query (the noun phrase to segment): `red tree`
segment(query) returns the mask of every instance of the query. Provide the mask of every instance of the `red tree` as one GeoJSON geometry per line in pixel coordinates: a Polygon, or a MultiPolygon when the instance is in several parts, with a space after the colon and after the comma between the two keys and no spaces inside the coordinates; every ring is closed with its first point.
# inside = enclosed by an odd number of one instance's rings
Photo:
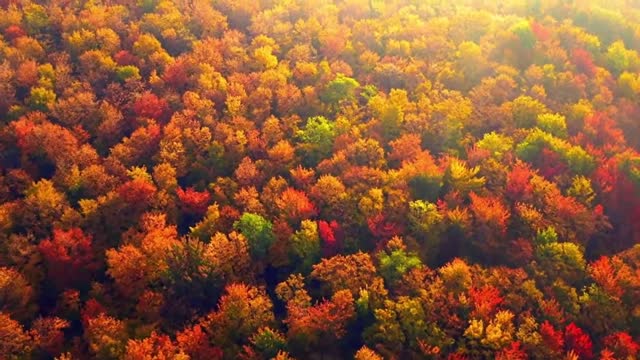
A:
{"type": "Polygon", "coordinates": [[[574,49],[571,55],[571,60],[578,70],[579,71],[589,76],[595,75],[596,71],[596,66],[590,53],[584,49],[578,48],[574,49]]]}
{"type": "Polygon", "coordinates": [[[533,194],[533,188],[530,182],[533,173],[529,165],[523,162],[518,162],[509,173],[507,176],[506,194],[511,200],[518,201],[527,201],[531,199],[533,194]]]}
{"type": "Polygon", "coordinates": [[[469,295],[474,308],[472,312],[471,316],[475,318],[477,317],[487,321],[493,316],[498,306],[504,301],[500,294],[499,290],[492,286],[487,285],[480,288],[470,288],[469,295]]]}
{"type": "Polygon", "coordinates": [[[592,342],[588,334],[587,334],[573,323],[570,323],[565,329],[565,337],[564,335],[566,349],[569,351],[573,350],[581,359],[589,359],[593,358],[592,342]]]}
{"type": "Polygon", "coordinates": [[[129,204],[142,206],[146,205],[150,202],[156,191],[155,185],[148,181],[140,179],[133,179],[123,184],[118,188],[118,192],[120,196],[123,200],[129,204]]]}
{"type": "Polygon", "coordinates": [[[640,350],[640,345],[636,342],[633,339],[627,332],[617,332],[608,336],[604,340],[604,346],[615,354],[615,357],[621,359],[627,359],[636,358],[640,350]]]}
{"type": "Polygon", "coordinates": [[[342,245],[344,235],[341,226],[334,220],[330,222],[322,221],[318,221],[318,228],[319,234],[323,242],[323,252],[325,257],[330,257],[338,253],[342,245]]]}
{"type": "Polygon", "coordinates": [[[178,333],[176,336],[178,347],[186,353],[193,360],[214,360],[223,358],[223,354],[221,349],[211,345],[209,338],[200,325],[194,325],[193,327],[184,329],[183,331],[178,333]]]}
{"type": "Polygon", "coordinates": [[[155,94],[148,92],[144,92],[135,102],[133,106],[133,110],[138,117],[143,117],[152,118],[157,120],[162,118],[167,115],[169,109],[167,101],[163,99],[158,98],[155,94]]]}
{"type": "Polygon", "coordinates": [[[59,287],[62,288],[81,285],[86,283],[91,278],[92,274],[99,266],[94,257],[92,246],[92,240],[90,236],[84,234],[82,230],[78,228],[73,228],[68,231],[58,229],[54,229],[52,239],[47,239],[41,242],[38,247],[45,261],[47,268],[48,277],[59,287]]]}
{"type": "Polygon", "coordinates": [[[197,192],[193,187],[189,187],[185,190],[181,189],[183,188],[178,188],[177,195],[181,203],[181,206],[184,211],[191,214],[201,215],[205,213],[208,207],[211,197],[209,191],[197,192]]]}
{"type": "Polygon", "coordinates": [[[126,50],[122,50],[120,51],[114,55],[114,59],[119,66],[134,65],[138,63],[139,59],[128,51],[126,50]]]}
{"type": "Polygon", "coordinates": [[[6,38],[11,41],[20,37],[25,36],[26,36],[26,33],[20,26],[16,25],[11,25],[5,29],[4,34],[5,38],[6,38]]]}
{"type": "Polygon", "coordinates": [[[564,340],[562,332],[557,330],[546,320],[540,327],[540,334],[542,338],[544,345],[550,350],[555,353],[559,353],[563,351],[564,345],[564,340]]]}

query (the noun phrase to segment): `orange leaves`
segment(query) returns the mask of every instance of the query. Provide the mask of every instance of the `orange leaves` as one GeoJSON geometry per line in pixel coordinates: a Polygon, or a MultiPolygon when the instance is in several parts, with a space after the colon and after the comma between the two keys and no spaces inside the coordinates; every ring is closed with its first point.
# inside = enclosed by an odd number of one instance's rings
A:
{"type": "Polygon", "coordinates": [[[117,250],[113,249],[106,251],[107,260],[109,264],[108,274],[115,279],[116,287],[125,295],[133,296],[134,294],[142,292],[146,284],[147,272],[145,264],[145,255],[137,248],[131,245],[127,245],[117,250]]]}
{"type": "Polygon", "coordinates": [[[314,204],[310,201],[305,193],[290,187],[284,190],[278,199],[276,199],[275,204],[280,213],[285,219],[291,223],[296,223],[302,220],[311,218],[317,214],[317,210],[314,204]]]}
{"type": "Polygon", "coordinates": [[[149,204],[157,190],[154,184],[144,179],[133,179],[121,185],[118,189],[118,194],[126,203],[137,206],[143,206],[149,204]]]}
{"type": "Polygon", "coordinates": [[[604,256],[589,265],[588,269],[590,275],[598,285],[604,289],[607,293],[615,298],[621,298],[623,294],[631,289],[640,287],[640,280],[634,270],[622,261],[618,256],[609,257],[604,256]]]}
{"type": "Polygon", "coordinates": [[[140,295],[150,281],[157,280],[167,268],[167,257],[174,248],[181,245],[177,238],[177,229],[173,226],[167,226],[165,215],[145,214],[142,219],[141,232],[132,234],[130,241],[135,244],[126,244],[117,249],[110,249],[106,251],[108,267],[107,273],[115,280],[116,287],[123,295],[134,298],[140,295]]]}
{"type": "Polygon", "coordinates": [[[474,308],[470,317],[483,319],[485,321],[489,321],[493,316],[497,310],[497,307],[503,302],[503,298],[500,296],[500,292],[493,286],[488,285],[480,288],[472,288],[468,291],[474,308]]]}
{"type": "Polygon", "coordinates": [[[153,359],[178,359],[179,349],[174,345],[169,337],[165,335],[160,335],[154,332],[147,338],[140,340],[129,340],[126,347],[126,352],[124,355],[124,360],[153,359]]]}
{"type": "Polygon", "coordinates": [[[0,354],[9,358],[28,358],[32,348],[32,339],[19,323],[8,316],[7,314],[0,312],[0,354]]]}
{"type": "Polygon", "coordinates": [[[203,330],[201,325],[196,324],[193,327],[187,328],[177,334],[176,339],[179,347],[193,360],[217,360],[223,358],[223,353],[221,349],[211,345],[207,334],[203,330]]]}
{"type": "Polygon", "coordinates": [[[389,160],[402,162],[407,161],[411,161],[415,160],[422,151],[421,146],[421,138],[416,134],[405,134],[397,139],[390,142],[389,145],[391,146],[392,150],[388,157],[389,160]]]}
{"type": "Polygon", "coordinates": [[[67,320],[55,317],[48,317],[46,318],[39,318],[34,321],[31,327],[31,333],[34,339],[34,342],[38,344],[38,347],[42,349],[50,355],[54,356],[60,353],[63,348],[65,338],[63,330],[71,326],[67,320]]]}
{"type": "Polygon", "coordinates": [[[316,345],[320,342],[324,343],[328,345],[332,344],[332,340],[339,340],[345,335],[348,322],[356,316],[355,309],[354,299],[350,291],[344,290],[340,290],[335,293],[330,300],[326,300],[316,305],[308,307],[302,307],[294,303],[289,303],[287,309],[289,313],[285,322],[288,326],[288,337],[295,341],[300,341],[304,347],[311,347],[316,345]]]}
{"type": "Polygon", "coordinates": [[[376,269],[369,254],[359,252],[352,255],[337,255],[328,259],[322,259],[321,262],[313,266],[312,277],[326,283],[332,292],[345,289],[350,290],[355,297],[358,294],[360,289],[364,289],[371,284],[376,276],[376,269]]]}
{"type": "Polygon", "coordinates": [[[225,351],[236,352],[243,343],[248,342],[250,336],[262,327],[272,325],[275,320],[272,310],[273,306],[270,299],[263,290],[256,287],[239,283],[234,283],[226,286],[225,293],[220,299],[217,311],[211,313],[204,319],[202,324],[209,335],[211,343],[222,347],[225,351]]]}
{"type": "Polygon", "coordinates": [[[482,254],[490,259],[499,257],[503,255],[507,244],[505,240],[510,213],[509,209],[496,197],[482,197],[473,192],[468,195],[472,202],[469,207],[474,217],[475,223],[474,231],[475,235],[472,240],[476,246],[482,253],[482,254]]]}
{"type": "Polygon", "coordinates": [[[487,227],[497,232],[498,235],[503,235],[506,233],[507,223],[510,217],[510,212],[498,198],[494,197],[481,197],[472,192],[469,195],[471,202],[470,208],[474,216],[477,223],[481,227],[487,227]]]}

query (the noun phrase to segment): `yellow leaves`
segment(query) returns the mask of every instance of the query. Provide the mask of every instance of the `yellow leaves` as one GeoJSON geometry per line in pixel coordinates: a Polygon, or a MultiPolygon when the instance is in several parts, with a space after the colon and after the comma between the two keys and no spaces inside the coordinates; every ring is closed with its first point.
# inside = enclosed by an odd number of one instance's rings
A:
{"type": "Polygon", "coordinates": [[[482,338],[484,331],[484,325],[483,320],[479,319],[471,319],[469,325],[465,331],[464,336],[469,338],[478,340],[482,338]]]}
{"type": "Polygon", "coordinates": [[[438,271],[444,283],[446,288],[458,293],[466,291],[470,288],[472,283],[471,272],[471,268],[463,259],[456,258],[439,269],[438,271]]]}
{"type": "Polygon", "coordinates": [[[218,232],[211,239],[205,250],[205,258],[211,262],[213,266],[213,270],[220,275],[227,281],[238,281],[247,277],[251,266],[251,262],[248,243],[246,239],[242,234],[235,232],[230,233],[228,236],[218,232]]]}
{"type": "Polygon", "coordinates": [[[55,188],[53,183],[49,180],[43,179],[32,185],[26,192],[25,205],[30,208],[41,209],[42,212],[52,216],[56,216],[56,214],[60,214],[66,203],[66,199],[63,193],[60,192],[55,188]]]}
{"type": "Polygon", "coordinates": [[[483,320],[471,319],[467,328],[464,333],[464,336],[475,340],[479,340],[481,344],[493,349],[501,349],[512,342],[515,329],[513,324],[514,314],[509,311],[505,310],[497,313],[495,317],[485,326],[483,320]]]}
{"type": "Polygon", "coordinates": [[[311,305],[311,297],[309,296],[304,288],[304,277],[300,274],[291,274],[286,280],[278,284],[275,290],[277,297],[286,303],[290,302],[299,307],[307,307],[311,305]]]}
{"type": "Polygon", "coordinates": [[[522,319],[519,327],[516,334],[517,340],[521,342],[526,345],[532,346],[536,346],[542,342],[542,338],[538,330],[538,324],[533,316],[529,315],[524,315],[522,319]]]}
{"type": "Polygon", "coordinates": [[[121,293],[126,296],[133,296],[138,293],[142,292],[146,284],[147,276],[147,272],[144,254],[137,248],[131,245],[126,245],[117,250],[113,249],[107,250],[106,254],[107,262],[109,268],[107,272],[115,281],[116,286],[121,293]]]}
{"type": "Polygon", "coordinates": [[[276,56],[272,53],[273,51],[271,46],[263,46],[254,50],[253,56],[261,68],[266,69],[271,69],[275,68],[278,64],[278,60],[276,56]]]}
{"type": "Polygon", "coordinates": [[[74,53],[79,54],[91,49],[95,48],[97,44],[96,39],[95,33],[89,30],[85,29],[81,29],[73,32],[63,37],[68,46],[74,53]]]}
{"type": "Polygon", "coordinates": [[[358,207],[365,217],[370,217],[377,214],[381,213],[383,209],[384,205],[384,195],[382,189],[377,188],[373,188],[368,191],[368,193],[361,198],[358,204],[358,207]]]}
{"type": "Polygon", "coordinates": [[[512,342],[514,329],[513,322],[514,314],[506,310],[497,313],[495,317],[486,328],[485,337],[480,341],[485,345],[495,349],[500,349],[512,342]]]}
{"type": "Polygon", "coordinates": [[[99,358],[119,358],[124,354],[127,337],[126,330],[124,322],[102,313],[96,317],[88,319],[84,335],[86,341],[92,354],[99,358]]]}
{"type": "Polygon", "coordinates": [[[445,173],[444,180],[452,189],[466,193],[472,191],[476,191],[482,188],[485,183],[485,177],[476,177],[480,170],[480,167],[467,168],[464,162],[457,159],[452,159],[445,173]]]}
{"type": "Polygon", "coordinates": [[[383,357],[379,355],[375,352],[366,346],[364,346],[359,349],[355,355],[354,360],[383,360],[383,357]]]}
{"type": "Polygon", "coordinates": [[[157,39],[156,37],[151,34],[141,34],[138,38],[134,43],[133,48],[133,53],[137,56],[143,57],[147,57],[154,53],[159,51],[163,51],[161,43],[157,39]]]}

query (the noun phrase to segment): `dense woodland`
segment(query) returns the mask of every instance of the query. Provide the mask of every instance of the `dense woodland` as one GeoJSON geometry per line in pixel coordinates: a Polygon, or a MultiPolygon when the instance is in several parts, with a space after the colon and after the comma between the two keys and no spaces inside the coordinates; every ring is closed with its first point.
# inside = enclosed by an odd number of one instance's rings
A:
{"type": "Polygon", "coordinates": [[[635,1],[497,0],[392,0],[0,0],[0,359],[241,359],[450,359],[501,359],[631,360],[640,357],[640,54],[640,9],[635,1]]]}

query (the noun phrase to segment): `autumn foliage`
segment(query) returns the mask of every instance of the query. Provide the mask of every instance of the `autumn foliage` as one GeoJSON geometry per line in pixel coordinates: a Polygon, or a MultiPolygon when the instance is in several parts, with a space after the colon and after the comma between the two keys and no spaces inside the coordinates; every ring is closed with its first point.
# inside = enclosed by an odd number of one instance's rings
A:
{"type": "Polygon", "coordinates": [[[633,1],[214,0],[70,1],[0,0],[0,359],[148,359],[197,360],[377,359],[626,360],[640,358],[640,7],[633,1]]]}

